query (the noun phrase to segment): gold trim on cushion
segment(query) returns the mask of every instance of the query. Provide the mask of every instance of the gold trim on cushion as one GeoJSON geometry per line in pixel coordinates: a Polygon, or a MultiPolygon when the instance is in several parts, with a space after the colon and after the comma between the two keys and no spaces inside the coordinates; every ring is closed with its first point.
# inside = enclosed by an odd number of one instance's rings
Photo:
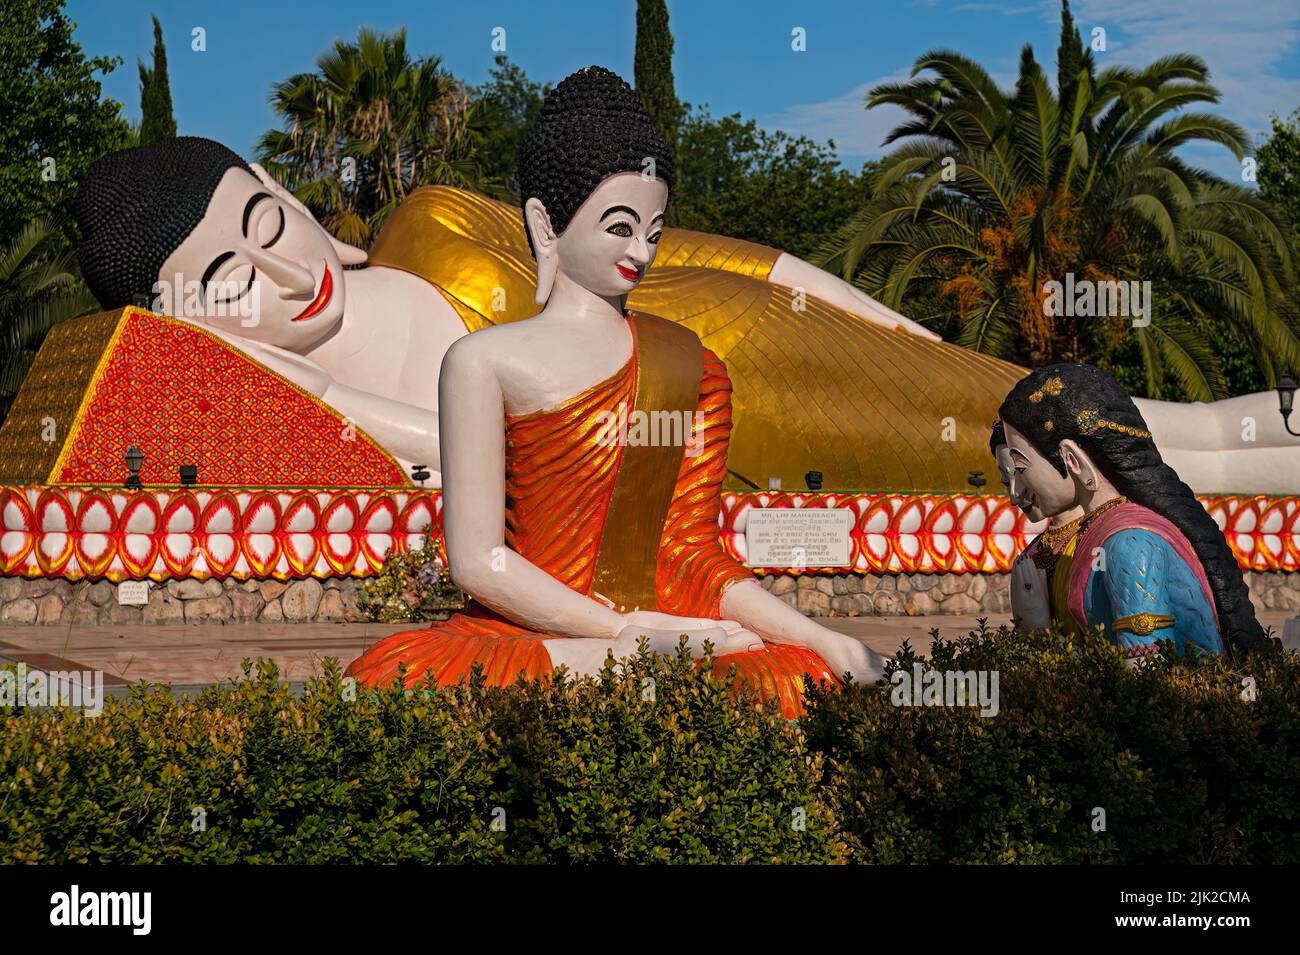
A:
{"type": "MultiPolygon", "coordinates": [[[[655,578],[660,540],[685,450],[684,445],[654,444],[653,424],[651,441],[622,447],[617,477],[601,537],[593,590],[613,602],[616,609],[654,610],[657,606],[655,578]]],[[[703,349],[698,336],[680,325],[651,315],[635,314],[637,375],[634,408],[628,412],[647,422],[655,422],[654,415],[667,411],[671,419],[680,416],[684,440],[688,438],[698,401],[703,367],[703,349]]]]}
{"type": "Polygon", "coordinates": [[[1175,618],[1171,615],[1142,612],[1116,619],[1112,625],[1112,630],[1117,633],[1122,632],[1130,632],[1139,636],[1148,636],[1154,632],[1172,626],[1175,622],[1175,618]]]}
{"type": "Polygon", "coordinates": [[[112,350],[113,342],[121,335],[123,309],[84,316],[60,323],[51,329],[34,359],[0,431],[0,483],[45,485],[51,483],[59,472],[72,436],[112,350]],[[47,419],[54,421],[54,441],[42,440],[47,419]]]}

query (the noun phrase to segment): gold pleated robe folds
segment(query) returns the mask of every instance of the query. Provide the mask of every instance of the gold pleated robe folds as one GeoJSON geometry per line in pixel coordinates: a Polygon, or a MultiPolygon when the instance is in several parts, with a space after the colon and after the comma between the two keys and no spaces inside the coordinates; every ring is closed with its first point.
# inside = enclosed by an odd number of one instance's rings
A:
{"type": "MultiPolygon", "coordinates": [[[[1000,403],[1025,369],[956,346],[885,329],[808,295],[803,301],[766,279],[781,252],[751,242],[665,228],[655,262],[628,300],[628,308],[664,317],[692,329],[726,365],[734,387],[734,421],[727,487],[744,487],[739,475],[761,488],[774,476],[788,489],[802,488],[806,471],[822,471],[825,488],[837,490],[919,492],[970,491],[969,472],[992,469],[986,442],[1000,403]]],[[[456,308],[470,331],[533,316],[536,274],[518,208],[463,190],[438,185],[417,190],[396,210],[373,246],[368,263],[408,271],[434,284],[456,308]]]]}
{"type": "MultiPolygon", "coordinates": [[[[727,555],[718,536],[718,518],[731,424],[731,386],[725,365],[686,328],[653,316],[630,313],[634,351],[616,374],[553,408],[506,418],[506,545],[569,588],[624,611],[639,609],[718,620],[723,592],[734,582],[754,579],[751,570],[727,555]],[[663,410],[680,414],[682,441],[631,441],[616,431],[620,422],[663,410]]],[[[377,642],[348,667],[347,674],[372,687],[391,684],[404,663],[408,685],[430,676],[442,687],[460,682],[477,663],[491,686],[550,675],[553,666],[542,640],[552,635],[531,631],[476,603],[469,610],[423,629],[398,632],[377,642]]],[[[767,643],[762,651],[726,654],[713,660],[719,675],[735,667],[739,677],[793,718],[802,712],[803,674],[836,684],[823,659],[803,647],[767,643]]]]}

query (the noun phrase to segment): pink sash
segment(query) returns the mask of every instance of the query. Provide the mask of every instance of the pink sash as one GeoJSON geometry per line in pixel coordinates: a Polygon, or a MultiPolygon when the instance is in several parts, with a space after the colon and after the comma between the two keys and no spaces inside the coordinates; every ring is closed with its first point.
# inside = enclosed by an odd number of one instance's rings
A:
{"type": "MultiPolygon", "coordinates": [[[[1146,507],[1129,502],[1110,508],[1089,525],[1075,551],[1068,582],[1068,610],[1084,634],[1092,632],[1087,622],[1084,607],[1085,590],[1092,573],[1092,554],[1112,534],[1129,529],[1141,529],[1153,532],[1162,537],[1189,566],[1210,606],[1218,630],[1218,617],[1213,593],[1200,560],[1189,540],[1172,522],[1146,507]]],[[[1222,634],[1219,633],[1220,649],[1224,651],[1222,634]]]]}

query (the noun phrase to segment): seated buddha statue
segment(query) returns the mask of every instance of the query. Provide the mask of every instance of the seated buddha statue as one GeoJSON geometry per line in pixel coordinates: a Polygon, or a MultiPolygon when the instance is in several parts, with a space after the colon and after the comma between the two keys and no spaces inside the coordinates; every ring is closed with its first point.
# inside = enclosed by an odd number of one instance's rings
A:
{"type": "Polygon", "coordinates": [[[423,629],[396,633],[372,645],[346,671],[368,685],[388,684],[404,663],[409,681],[431,675],[440,684],[456,683],[478,662],[490,683],[511,683],[519,674],[544,675],[560,664],[576,674],[597,674],[610,656],[632,655],[643,638],[654,652],[675,653],[681,638],[696,657],[711,642],[720,672],[731,667],[791,716],[800,712],[803,675],[832,682],[846,674],[868,682],[881,676],[884,660],[857,641],[824,628],[763,589],[748,568],[728,556],[719,541],[717,524],[731,428],[731,386],[727,368],[690,328],[625,305],[657,256],[674,172],[673,159],[635,92],[614,73],[593,66],[569,76],[553,90],[519,148],[519,174],[528,238],[537,263],[536,316],[478,331],[451,344],[441,367],[439,401],[444,483],[444,534],[452,577],[475,601],[470,610],[423,629]],[[628,419],[676,424],[652,436],[610,424],[628,419]]]}
{"type": "MultiPolygon", "coordinates": [[[[1163,458],[1144,419],[1131,398],[1110,374],[1092,365],[1060,364],[1037,370],[1016,384],[999,409],[1011,468],[1010,491],[1025,502],[1030,516],[1051,518],[1052,524],[1035,540],[1030,560],[1042,573],[1039,608],[1022,611],[1030,620],[1049,619],[1077,635],[1100,633],[1131,662],[1153,653],[1167,640],[1177,650],[1218,656],[1230,647],[1249,648],[1267,639],[1256,618],[1240,569],[1216,523],[1163,458]]],[[[1022,607],[1031,598],[1021,594],[1022,607]]]]}

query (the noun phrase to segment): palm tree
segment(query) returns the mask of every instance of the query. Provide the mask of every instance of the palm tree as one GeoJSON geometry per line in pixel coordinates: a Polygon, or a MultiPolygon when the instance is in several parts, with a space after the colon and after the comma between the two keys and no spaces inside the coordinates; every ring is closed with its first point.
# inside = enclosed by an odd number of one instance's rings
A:
{"type": "Polygon", "coordinates": [[[38,219],[27,224],[14,240],[0,251],[0,422],[6,416],[48,331],[61,322],[98,308],[96,301],[79,277],[70,247],[59,241],[59,231],[50,220],[38,219]]]}
{"type": "Polygon", "coordinates": [[[487,187],[472,148],[482,133],[482,108],[473,103],[465,87],[442,69],[438,58],[410,59],[404,29],[387,36],[362,27],[356,43],[338,42],[317,60],[317,73],[299,73],[273,87],[272,104],[287,128],[267,132],[259,142],[259,157],[267,169],[297,195],[339,240],[363,246],[410,191],[422,185],[444,183],[470,188],[487,187]]]}
{"type": "Polygon", "coordinates": [[[1015,89],[1003,92],[980,65],[953,51],[930,51],[916,60],[911,81],[878,85],[868,95],[868,108],[889,102],[911,115],[885,142],[907,141],[884,159],[865,207],[819,250],[816,260],[900,311],[926,303],[957,314],[956,341],[979,351],[1038,365],[1060,360],[1093,361],[1130,333],[1135,336],[1148,394],[1160,395],[1168,373],[1188,398],[1204,400],[1226,393],[1211,332],[1224,323],[1245,340],[1271,385],[1275,359],[1300,359],[1300,327],[1283,302],[1293,274],[1283,221],[1274,208],[1252,191],[1190,166],[1173,152],[1188,143],[1213,143],[1243,157],[1249,141],[1241,127],[1213,113],[1183,111],[1189,106],[1219,101],[1203,60],[1188,54],[1167,56],[1142,69],[1111,67],[1098,73],[1064,5],[1055,91],[1028,45],[1023,47],[1015,89]],[[1051,281],[1065,283],[1067,274],[1094,282],[1151,281],[1151,324],[1061,314],[1043,306],[1051,299],[1051,281]]]}

